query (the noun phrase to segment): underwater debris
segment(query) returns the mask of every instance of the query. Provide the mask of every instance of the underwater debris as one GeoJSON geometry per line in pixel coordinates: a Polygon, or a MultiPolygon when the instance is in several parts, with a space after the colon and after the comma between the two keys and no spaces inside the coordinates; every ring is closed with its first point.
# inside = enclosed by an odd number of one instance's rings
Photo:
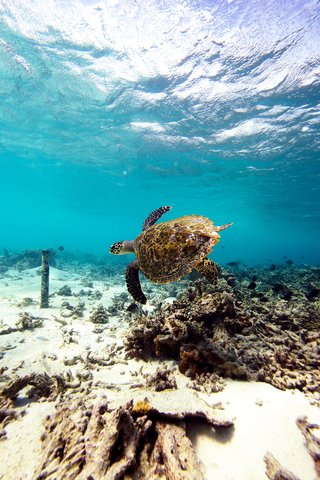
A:
{"type": "MultiPolygon", "coordinates": [[[[181,408],[181,395],[175,397],[174,403],[167,404],[161,395],[157,406],[155,399],[131,400],[125,403],[117,401],[114,405],[77,396],[71,402],[60,402],[55,413],[46,419],[45,432],[42,436],[43,461],[35,477],[39,480],[63,478],[73,479],[80,478],[108,479],[113,480],[123,478],[127,475],[133,478],[160,478],[194,480],[202,480],[201,466],[194,449],[186,434],[185,420],[193,416],[200,418],[212,425],[222,427],[231,427],[234,422],[222,418],[221,413],[208,406],[193,395],[190,410],[181,408]]],[[[190,396],[185,403],[189,404],[190,396]]]]}
{"type": "Polygon", "coordinates": [[[113,365],[117,363],[113,357],[112,359],[110,354],[109,354],[101,356],[95,355],[90,351],[87,354],[86,360],[86,364],[92,368],[92,367],[96,365],[99,366],[109,366],[113,365]]]}
{"type": "MultiPolygon", "coordinates": [[[[235,421],[226,415],[220,408],[211,407],[195,393],[185,388],[169,390],[164,394],[157,392],[146,392],[149,397],[142,400],[135,400],[134,405],[134,410],[139,408],[141,415],[143,409],[147,408],[150,417],[156,416],[170,420],[186,420],[199,419],[215,427],[232,427],[235,421]],[[181,400],[183,397],[183,403],[181,400]]],[[[141,399],[141,392],[137,394],[137,398],[141,399]]]]}
{"type": "Polygon", "coordinates": [[[92,353],[90,349],[88,352],[85,361],[87,367],[91,369],[97,366],[109,366],[117,364],[122,364],[127,365],[128,363],[121,353],[124,347],[121,345],[111,344],[104,347],[103,350],[98,353],[92,353]]]}
{"type": "Polygon", "coordinates": [[[125,342],[128,356],[143,356],[154,355],[167,358],[180,358],[179,368],[184,374],[188,369],[186,364],[193,364],[192,357],[196,358],[189,374],[193,376],[204,371],[203,369],[212,366],[224,365],[226,361],[231,362],[235,359],[234,355],[226,352],[221,356],[210,344],[209,337],[214,327],[219,325],[225,321],[225,325],[232,330],[242,329],[245,325],[238,326],[242,323],[235,319],[235,307],[232,296],[228,292],[210,294],[202,293],[198,294],[198,288],[194,295],[190,298],[190,291],[186,292],[185,297],[171,305],[167,305],[154,317],[141,317],[129,332],[125,342]],[[235,320],[231,326],[227,318],[235,320]],[[190,362],[185,362],[187,357],[190,362]],[[200,368],[198,372],[196,365],[200,368]]]}

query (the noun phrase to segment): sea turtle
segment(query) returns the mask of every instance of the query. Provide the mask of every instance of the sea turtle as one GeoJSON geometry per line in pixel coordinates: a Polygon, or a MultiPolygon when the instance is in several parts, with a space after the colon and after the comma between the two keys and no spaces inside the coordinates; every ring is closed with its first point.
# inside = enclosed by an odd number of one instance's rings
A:
{"type": "Polygon", "coordinates": [[[191,272],[194,267],[212,283],[215,284],[217,280],[217,269],[215,263],[207,258],[213,247],[219,240],[220,236],[218,232],[229,227],[232,223],[221,226],[215,226],[211,220],[203,216],[195,215],[184,216],[173,220],[156,224],[157,220],[165,213],[171,210],[171,206],[164,206],[155,210],[148,216],[143,224],[142,232],[134,241],[122,241],[114,243],[110,248],[110,253],[117,254],[135,253],[136,257],[128,266],[126,270],[126,280],[128,291],[138,303],[145,304],[147,300],[141,288],[139,277],[139,269],[150,280],[155,283],[163,284],[179,280],[183,276],[191,272]]]}

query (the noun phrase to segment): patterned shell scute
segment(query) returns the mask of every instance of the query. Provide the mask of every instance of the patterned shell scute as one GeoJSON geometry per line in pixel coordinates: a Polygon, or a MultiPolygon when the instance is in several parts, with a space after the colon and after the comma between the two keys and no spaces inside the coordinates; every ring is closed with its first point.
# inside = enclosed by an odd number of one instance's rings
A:
{"type": "Polygon", "coordinates": [[[178,280],[181,277],[189,273],[197,263],[209,254],[213,246],[217,243],[219,236],[214,230],[213,223],[210,219],[202,216],[190,215],[173,220],[153,225],[140,234],[134,242],[135,251],[140,268],[146,277],[155,283],[166,283],[178,280]]]}

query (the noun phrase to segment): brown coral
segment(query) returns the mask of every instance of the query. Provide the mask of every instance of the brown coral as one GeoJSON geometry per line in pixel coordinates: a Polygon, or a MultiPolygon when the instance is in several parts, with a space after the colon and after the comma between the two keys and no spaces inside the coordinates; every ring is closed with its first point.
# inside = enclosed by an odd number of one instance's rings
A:
{"type": "Polygon", "coordinates": [[[318,274],[312,270],[291,268],[275,272],[264,269],[256,269],[254,276],[257,286],[255,290],[248,289],[248,276],[253,274],[253,270],[244,269],[236,273],[238,280],[235,286],[230,286],[224,278],[229,279],[229,272],[222,271],[222,277],[216,289],[209,285],[197,281],[171,305],[165,305],[159,310],[148,316],[140,316],[128,332],[125,340],[127,355],[133,357],[144,357],[153,356],[178,359],[180,371],[193,378],[202,373],[217,373],[223,377],[246,378],[268,382],[281,389],[298,388],[319,401],[320,365],[320,301],[316,298],[310,301],[301,286],[306,278],[313,280],[313,285],[319,285],[318,274]],[[291,300],[287,300],[271,287],[275,285],[275,279],[282,284],[290,283],[291,300]]]}
{"type": "Polygon", "coordinates": [[[317,478],[320,479],[320,427],[318,424],[310,423],[308,422],[306,417],[299,417],[296,422],[299,429],[300,429],[306,440],[309,452],[314,461],[317,474],[317,478]]]}
{"type": "Polygon", "coordinates": [[[61,403],[54,415],[48,418],[43,437],[43,457],[39,471],[36,476],[37,480],[62,478],[68,480],[89,478],[114,480],[123,478],[128,474],[132,478],[166,478],[174,480],[202,480],[201,467],[191,443],[186,434],[184,419],[191,415],[205,419],[214,425],[223,426],[230,426],[233,422],[224,420],[212,412],[202,410],[198,403],[196,410],[192,407],[184,412],[176,408],[166,409],[161,400],[162,408],[156,407],[148,400],[126,403],[112,408],[105,402],[90,403],[76,398],[71,404],[61,403]]]}
{"type": "Polygon", "coordinates": [[[55,398],[58,392],[57,383],[46,374],[42,374],[32,374],[17,378],[8,382],[0,391],[0,424],[6,425],[11,421],[17,418],[18,414],[15,409],[14,402],[21,390],[30,385],[31,387],[28,393],[28,398],[39,398],[43,397],[51,399],[55,398]]]}

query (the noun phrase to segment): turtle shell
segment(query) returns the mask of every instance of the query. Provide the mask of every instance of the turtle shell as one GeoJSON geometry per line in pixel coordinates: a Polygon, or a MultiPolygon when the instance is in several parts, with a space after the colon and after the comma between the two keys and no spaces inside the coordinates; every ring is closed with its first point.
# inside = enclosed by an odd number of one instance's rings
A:
{"type": "Polygon", "coordinates": [[[153,282],[161,284],[176,281],[181,277],[191,272],[196,265],[211,252],[212,248],[219,240],[219,235],[214,229],[214,225],[212,221],[206,217],[195,215],[184,216],[167,222],[156,224],[148,228],[137,237],[134,242],[134,248],[140,268],[146,277],[153,282]]]}

